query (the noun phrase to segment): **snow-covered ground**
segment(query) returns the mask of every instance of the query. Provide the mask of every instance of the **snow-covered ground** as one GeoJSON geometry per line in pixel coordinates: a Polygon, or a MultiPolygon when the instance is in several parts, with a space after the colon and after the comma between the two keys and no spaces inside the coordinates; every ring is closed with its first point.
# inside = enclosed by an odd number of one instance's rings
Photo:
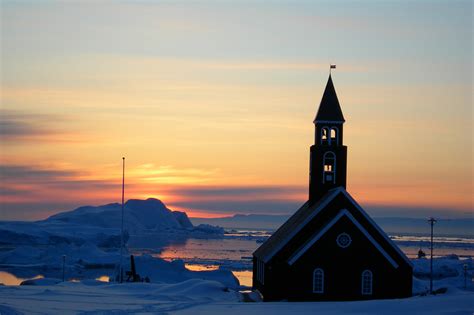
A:
{"type": "Polygon", "coordinates": [[[149,314],[243,314],[404,314],[472,314],[474,310],[474,292],[465,291],[449,286],[447,293],[434,296],[416,296],[411,298],[395,300],[382,300],[351,302],[311,302],[301,303],[279,302],[275,303],[257,302],[246,303],[242,301],[242,297],[238,292],[231,290],[220,282],[195,279],[191,279],[179,283],[171,284],[160,283],[156,284],[148,283],[130,284],[110,284],[88,281],[81,283],[64,283],[48,286],[10,286],[0,287],[0,314],[126,314],[130,313],[149,314]]]}
{"type": "MultiPolygon", "coordinates": [[[[5,271],[22,278],[30,278],[40,275],[47,278],[29,280],[20,286],[10,286],[0,285],[0,314],[125,314],[129,313],[154,314],[297,314],[468,314],[474,314],[473,262],[471,258],[460,258],[454,255],[434,259],[434,289],[445,292],[436,296],[426,295],[429,285],[429,259],[415,259],[413,292],[417,295],[407,299],[352,302],[266,303],[259,301],[258,294],[238,291],[243,289],[230,269],[248,269],[251,263],[246,254],[254,249],[247,246],[257,246],[262,235],[224,234],[221,228],[206,225],[192,226],[185,213],[171,211],[157,199],[127,201],[125,210],[128,245],[138,254],[135,258],[136,268],[141,277],[147,277],[151,283],[132,283],[100,282],[94,278],[115,279],[119,257],[119,239],[118,220],[121,207],[117,204],[94,207],[82,207],[72,211],[53,216],[46,220],[37,222],[0,222],[0,279],[5,271]],[[197,251],[209,251],[207,243],[226,248],[218,250],[219,255],[207,255],[207,262],[215,264],[214,268],[203,271],[188,270],[185,265],[203,259],[198,257],[197,251]],[[169,244],[189,243],[190,240],[200,239],[192,249],[179,254],[173,251],[183,251],[183,247],[161,250],[169,244]],[[145,254],[149,248],[153,248],[153,254],[160,254],[168,260],[145,254]],[[65,278],[70,281],[62,282],[63,254],[65,258],[65,278]],[[466,284],[464,278],[464,265],[467,270],[466,284]],[[221,257],[224,251],[229,257],[221,257]]],[[[124,270],[130,270],[129,259],[124,259],[124,270]]]]}
{"type": "MultiPolygon", "coordinates": [[[[192,272],[185,269],[182,262],[178,261],[172,263],[146,256],[137,258],[137,266],[151,276],[152,283],[127,283],[121,284],[87,280],[79,282],[63,282],[53,279],[40,279],[29,282],[35,285],[9,286],[0,286],[0,314],[126,314],[130,313],[149,314],[165,314],[169,313],[186,314],[298,314],[472,314],[474,310],[474,287],[472,281],[472,259],[462,260],[454,256],[439,258],[434,261],[435,275],[434,290],[445,288],[447,292],[433,296],[425,294],[430,284],[428,279],[414,278],[414,293],[419,294],[411,298],[395,300],[382,300],[351,302],[317,302],[295,303],[284,302],[272,303],[261,302],[252,295],[256,302],[244,302],[243,294],[238,291],[235,278],[224,270],[204,272],[192,272]],[[464,264],[469,270],[469,280],[464,289],[464,264]]],[[[416,277],[426,278],[429,268],[429,259],[414,260],[416,277]]]]}

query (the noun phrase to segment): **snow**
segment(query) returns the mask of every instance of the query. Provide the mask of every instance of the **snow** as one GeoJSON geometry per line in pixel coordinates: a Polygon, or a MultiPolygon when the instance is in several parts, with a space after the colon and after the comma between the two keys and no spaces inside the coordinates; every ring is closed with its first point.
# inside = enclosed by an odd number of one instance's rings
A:
{"type": "MultiPolygon", "coordinates": [[[[434,314],[472,314],[474,310],[474,287],[471,279],[465,291],[463,272],[464,265],[468,266],[470,280],[472,276],[472,259],[460,259],[453,255],[435,259],[433,264],[438,275],[434,283],[434,289],[446,288],[446,293],[435,295],[425,294],[429,284],[428,279],[414,278],[414,292],[417,296],[405,299],[344,302],[308,302],[304,303],[284,302],[271,303],[260,302],[256,292],[239,293],[236,280],[228,270],[219,270],[203,272],[194,272],[186,269],[183,262],[179,260],[169,262],[144,255],[135,258],[137,269],[142,276],[146,275],[150,277],[152,283],[126,283],[122,284],[102,282],[94,280],[86,280],[79,282],[61,282],[57,279],[46,278],[27,281],[31,285],[13,286],[0,286],[0,314],[38,313],[43,314],[125,314],[130,313],[153,314],[162,313],[185,314],[294,314],[312,314],[317,310],[318,314],[434,314]],[[244,303],[250,300],[258,301],[253,303],[244,303]]],[[[412,261],[415,267],[415,274],[424,277],[429,269],[429,259],[417,259],[412,261]]]]}
{"type": "Polygon", "coordinates": [[[406,299],[347,302],[312,302],[300,303],[280,302],[270,303],[264,302],[244,303],[241,294],[228,288],[220,282],[195,279],[190,279],[179,283],[171,284],[135,283],[119,284],[63,283],[45,286],[40,285],[15,287],[11,286],[0,286],[0,313],[5,314],[119,314],[139,313],[144,314],[224,314],[228,315],[255,314],[314,314],[316,310],[318,314],[471,314],[474,310],[474,293],[450,288],[446,294],[433,296],[418,296],[406,299]]]}
{"type": "MultiPolygon", "coordinates": [[[[453,288],[464,288],[464,268],[467,267],[467,273],[466,275],[468,280],[467,285],[468,289],[474,290],[472,281],[474,266],[472,258],[462,259],[455,255],[450,255],[433,259],[433,279],[435,280],[433,283],[433,290],[450,287],[453,288]]],[[[413,271],[414,277],[413,294],[426,294],[429,289],[430,265],[430,260],[425,258],[412,260],[414,267],[413,271]]]]}
{"type": "Polygon", "coordinates": [[[61,279],[49,278],[36,278],[38,279],[33,279],[22,281],[20,285],[22,286],[29,285],[42,286],[46,286],[55,285],[63,281],[61,279]]]}
{"type": "MultiPolygon", "coordinates": [[[[167,228],[176,229],[185,229],[194,227],[185,212],[172,211],[165,206],[159,199],[150,198],[145,200],[132,199],[127,201],[124,206],[124,220],[127,225],[127,229],[131,234],[137,231],[167,228]]],[[[121,205],[117,203],[114,203],[101,206],[87,206],[78,208],[72,211],[64,212],[54,215],[45,220],[47,222],[60,222],[81,225],[92,225],[105,228],[116,228],[121,226],[121,205]]]]}
{"type": "MultiPolygon", "coordinates": [[[[148,277],[152,283],[176,283],[186,281],[190,279],[195,279],[210,280],[222,283],[226,287],[234,289],[238,288],[239,283],[231,271],[225,269],[221,269],[205,271],[192,271],[185,268],[185,263],[181,260],[176,260],[169,262],[159,258],[155,258],[149,255],[135,256],[135,263],[137,271],[141,277],[148,277]]],[[[130,269],[129,260],[125,265],[126,270],[130,269]]]]}
{"type": "Polygon", "coordinates": [[[231,291],[220,282],[191,279],[175,284],[161,284],[141,283],[89,285],[84,283],[64,283],[48,286],[26,286],[16,287],[6,286],[0,287],[0,314],[16,314],[20,313],[33,314],[92,314],[100,312],[106,312],[106,314],[117,314],[134,313],[153,314],[162,313],[212,302],[238,302],[238,293],[231,291]]]}
{"type": "MultiPolygon", "coordinates": [[[[19,277],[32,277],[40,274],[46,277],[57,277],[62,273],[63,255],[66,259],[65,263],[66,275],[72,275],[80,279],[100,276],[113,270],[119,261],[121,215],[121,204],[114,203],[101,206],[87,206],[54,215],[45,220],[34,222],[0,222],[0,245],[2,249],[0,253],[0,263],[3,271],[7,271],[19,277]]],[[[172,242],[184,242],[189,238],[223,238],[224,232],[222,228],[206,225],[201,225],[194,227],[185,213],[168,209],[160,200],[151,198],[146,200],[130,200],[125,203],[124,211],[125,221],[125,243],[132,241],[135,247],[147,248],[165,247],[172,242]],[[148,246],[148,242],[152,242],[154,246],[148,246]]]]}
{"type": "MultiPolygon", "coordinates": [[[[135,256],[136,269],[140,276],[149,278],[150,283],[128,283],[104,282],[95,280],[104,275],[116,279],[118,261],[120,205],[110,204],[96,207],[89,206],[53,216],[46,220],[35,222],[0,222],[0,244],[3,249],[0,253],[0,266],[2,271],[10,272],[21,278],[39,277],[35,279],[23,281],[21,286],[0,286],[0,314],[125,314],[130,313],[153,314],[173,313],[180,314],[291,314],[295,313],[346,314],[433,314],[472,314],[474,310],[474,289],[472,279],[474,265],[471,258],[463,259],[453,255],[437,258],[433,262],[435,279],[434,289],[445,294],[427,295],[429,284],[430,259],[412,259],[414,267],[413,291],[416,296],[407,299],[348,302],[267,303],[261,302],[257,292],[238,292],[243,288],[229,269],[248,269],[250,261],[232,259],[226,264],[221,256],[208,258],[221,267],[216,270],[196,271],[188,270],[183,260],[168,261],[146,254],[135,256]],[[61,282],[64,256],[66,278],[76,282],[61,282]],[[468,271],[467,289],[464,288],[464,265],[468,271]]],[[[224,229],[206,224],[193,226],[184,212],[171,211],[158,199],[127,201],[125,209],[127,234],[125,238],[136,246],[141,243],[142,248],[156,248],[167,244],[185,242],[189,238],[203,238],[207,242],[224,237],[224,229]]],[[[125,250],[124,269],[130,270],[128,254],[125,250]]]]}

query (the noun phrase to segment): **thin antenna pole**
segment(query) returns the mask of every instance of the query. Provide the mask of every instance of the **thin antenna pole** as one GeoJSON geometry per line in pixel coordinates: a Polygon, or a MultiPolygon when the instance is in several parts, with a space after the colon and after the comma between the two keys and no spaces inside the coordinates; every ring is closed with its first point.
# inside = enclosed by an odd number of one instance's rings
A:
{"type": "Polygon", "coordinates": [[[431,250],[430,259],[430,294],[433,294],[433,233],[434,223],[436,223],[438,221],[432,217],[428,220],[430,222],[431,232],[431,239],[430,252],[431,250]]]}
{"type": "Polygon", "coordinates": [[[121,284],[123,281],[123,262],[124,232],[124,188],[125,168],[125,157],[122,157],[123,162],[122,177],[122,190],[121,211],[121,231],[120,252],[120,274],[119,279],[121,284]]]}
{"type": "Polygon", "coordinates": [[[62,271],[62,281],[65,282],[65,269],[66,255],[63,255],[62,258],[63,262],[62,271]]]}

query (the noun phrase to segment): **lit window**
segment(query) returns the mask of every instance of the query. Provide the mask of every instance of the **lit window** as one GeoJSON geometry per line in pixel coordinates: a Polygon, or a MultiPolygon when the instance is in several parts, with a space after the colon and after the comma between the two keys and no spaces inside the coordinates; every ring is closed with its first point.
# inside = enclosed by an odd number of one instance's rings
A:
{"type": "Polygon", "coordinates": [[[318,268],[314,270],[313,275],[313,293],[323,293],[324,291],[324,272],[322,269],[318,268]]]}
{"type": "Polygon", "coordinates": [[[370,270],[366,270],[362,272],[362,295],[372,295],[373,277],[372,273],[370,270]]]}
{"type": "Polygon", "coordinates": [[[332,127],[330,131],[330,144],[333,143],[331,144],[336,144],[337,146],[338,142],[338,129],[336,127],[332,127]]]}
{"type": "Polygon", "coordinates": [[[330,182],[335,183],[335,175],[336,177],[335,171],[336,155],[332,152],[326,152],[323,157],[323,166],[324,164],[323,171],[323,183],[325,183],[330,182]]]}
{"type": "Polygon", "coordinates": [[[328,139],[329,133],[328,128],[325,127],[321,129],[321,144],[326,144],[328,143],[328,139]]]}

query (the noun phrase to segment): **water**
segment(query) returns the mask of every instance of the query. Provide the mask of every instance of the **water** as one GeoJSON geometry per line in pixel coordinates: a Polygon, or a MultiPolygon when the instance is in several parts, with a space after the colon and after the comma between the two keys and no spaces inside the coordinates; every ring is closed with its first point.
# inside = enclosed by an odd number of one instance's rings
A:
{"type": "Polygon", "coordinates": [[[0,271],[0,283],[2,283],[5,285],[20,285],[23,281],[33,279],[38,279],[45,278],[41,275],[38,275],[34,277],[30,278],[23,278],[17,277],[14,275],[10,273],[2,271],[0,271]]]}
{"type": "MultiPolygon", "coordinates": [[[[221,268],[231,270],[243,286],[252,286],[252,254],[271,233],[266,230],[249,230],[241,229],[227,231],[224,238],[212,239],[189,239],[171,243],[163,247],[158,243],[151,242],[134,247],[129,248],[130,253],[137,255],[145,253],[171,261],[177,259],[183,260],[187,269],[196,271],[207,270],[214,270],[221,268]]],[[[444,256],[450,254],[455,254],[461,257],[474,257],[474,238],[466,237],[455,237],[443,236],[434,238],[434,256],[444,256]]],[[[429,256],[430,238],[426,235],[392,235],[392,239],[408,257],[415,258],[420,248],[429,256]]],[[[17,277],[5,271],[0,271],[0,282],[9,285],[18,285],[24,280],[41,278],[44,276],[28,277],[35,274],[28,274],[25,278],[17,277]]],[[[109,276],[101,276],[97,278],[97,274],[91,278],[101,281],[109,281],[109,276]]],[[[109,270],[102,270],[105,275],[109,270]]],[[[75,279],[67,279],[72,282],[75,279]]]]}
{"type": "MultiPolygon", "coordinates": [[[[271,233],[263,230],[245,230],[232,230],[225,234],[224,239],[189,239],[179,244],[167,246],[159,253],[153,255],[168,260],[180,259],[184,261],[187,268],[191,270],[214,270],[218,268],[225,268],[231,270],[238,279],[242,285],[251,286],[252,278],[252,254],[271,233]]],[[[463,257],[474,257],[474,239],[463,237],[443,237],[434,237],[434,255],[435,257],[453,254],[463,257]]],[[[416,258],[420,247],[429,256],[429,252],[430,238],[425,235],[418,236],[410,235],[393,235],[391,238],[409,258],[416,258]]],[[[141,252],[135,252],[137,255],[141,252]]]]}
{"type": "MultiPolygon", "coordinates": [[[[16,286],[20,285],[23,281],[28,280],[41,279],[45,277],[42,275],[38,275],[34,277],[23,278],[15,276],[14,274],[8,272],[2,271],[0,271],[0,283],[1,283],[8,286],[16,286]]],[[[110,277],[106,275],[101,276],[94,279],[103,282],[110,282],[110,277]]],[[[70,282],[80,282],[81,279],[71,278],[66,281],[70,282]]]]}

